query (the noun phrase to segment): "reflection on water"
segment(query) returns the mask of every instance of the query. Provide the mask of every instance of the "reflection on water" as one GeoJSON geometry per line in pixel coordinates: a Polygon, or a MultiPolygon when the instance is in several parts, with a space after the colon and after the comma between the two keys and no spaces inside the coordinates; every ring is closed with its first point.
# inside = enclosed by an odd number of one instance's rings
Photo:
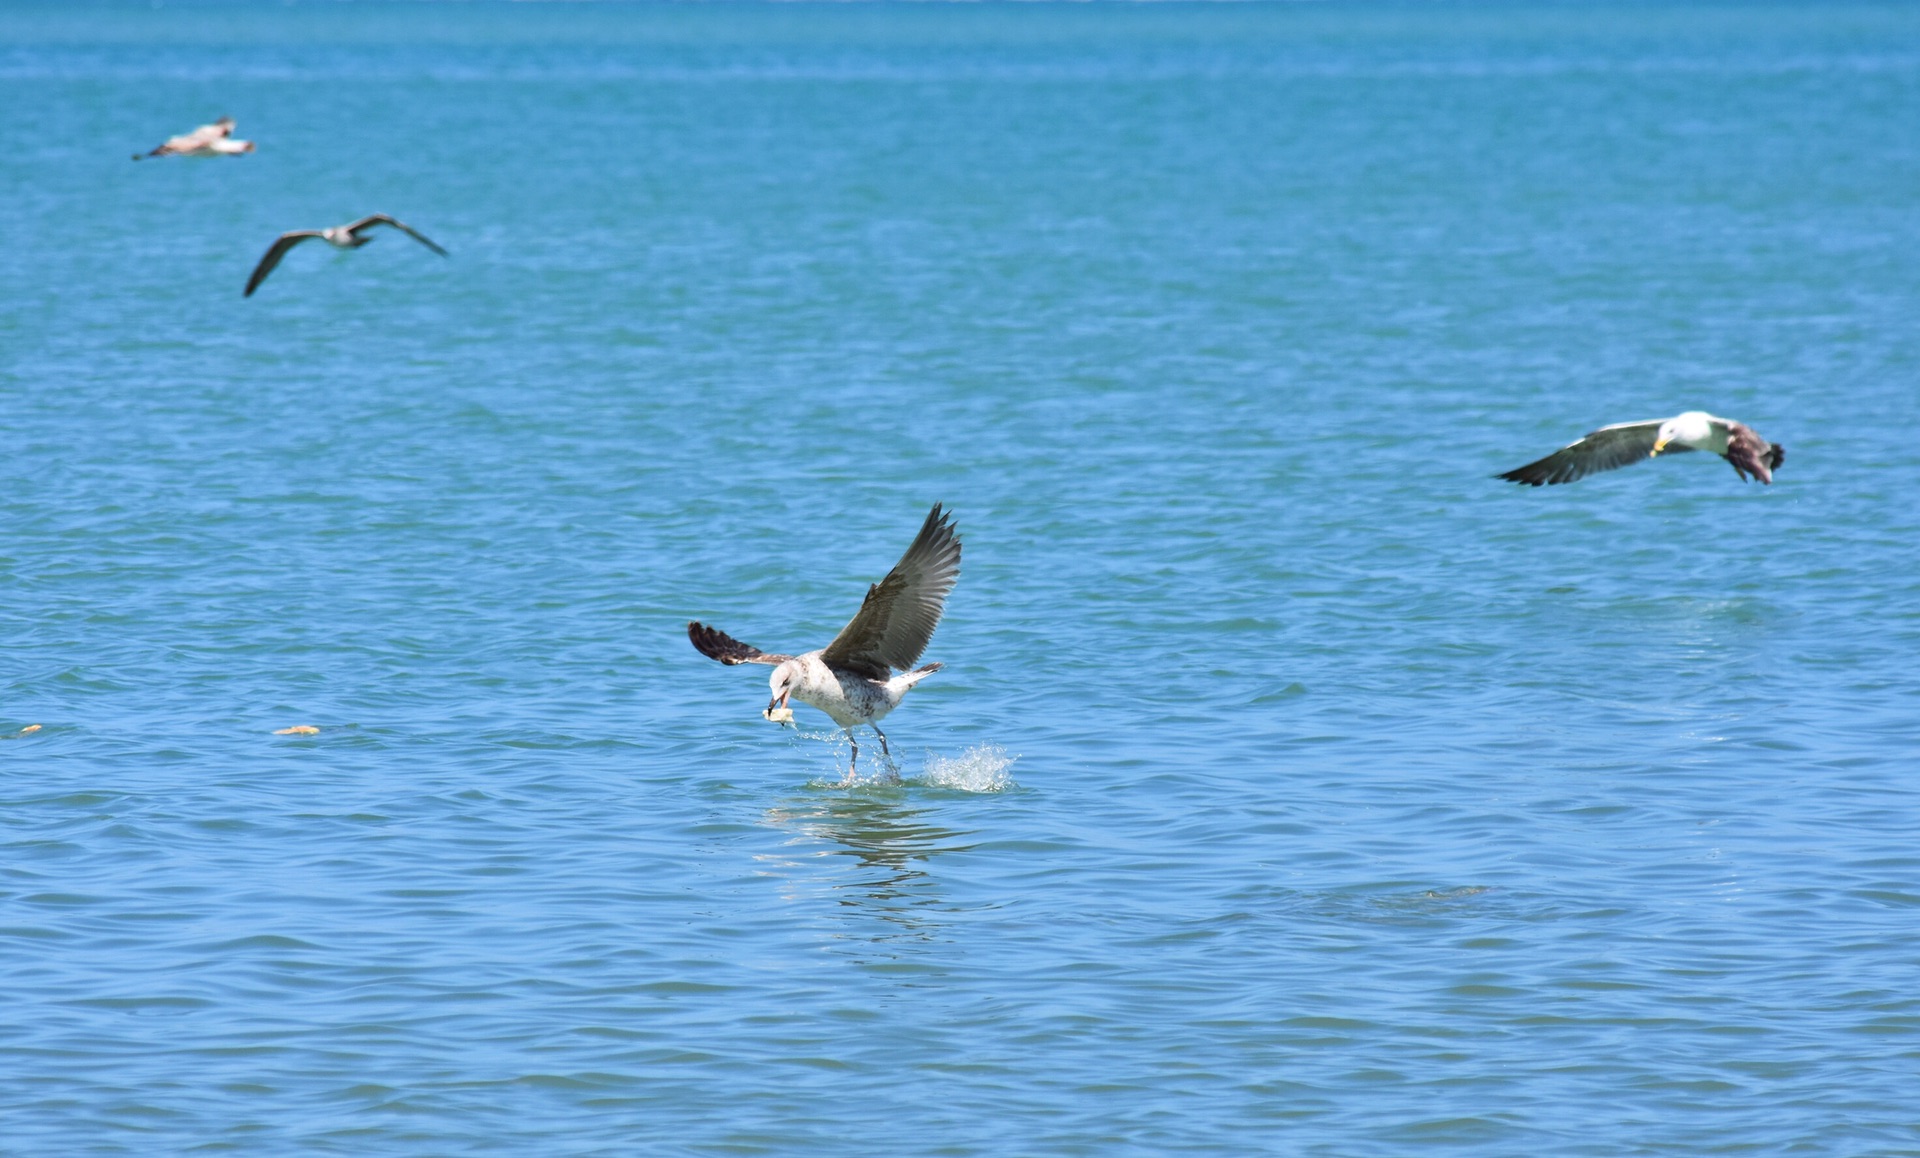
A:
{"type": "Polygon", "coordinates": [[[825,890],[841,904],[871,911],[887,920],[918,929],[928,928],[931,911],[943,905],[937,880],[921,866],[938,854],[971,849],[970,835],[929,821],[934,810],[913,805],[898,796],[835,795],[793,802],[767,811],[768,823],[793,833],[789,853],[777,859],[761,858],[794,881],[786,899],[799,901],[825,890]]]}

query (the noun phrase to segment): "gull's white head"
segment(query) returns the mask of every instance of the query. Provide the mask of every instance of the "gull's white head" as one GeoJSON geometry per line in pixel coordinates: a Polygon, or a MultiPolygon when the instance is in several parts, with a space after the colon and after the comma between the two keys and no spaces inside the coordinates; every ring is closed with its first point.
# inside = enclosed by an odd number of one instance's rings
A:
{"type": "Polygon", "coordinates": [[[1712,439],[1711,415],[1701,411],[1689,411],[1676,416],[1662,423],[1649,457],[1659,456],[1671,442],[1684,446],[1698,448],[1706,446],[1712,439]]]}
{"type": "Polygon", "coordinates": [[[789,707],[789,701],[794,688],[799,680],[799,667],[794,661],[789,660],[776,666],[770,675],[769,682],[772,695],[768,707],[768,712],[789,707]]]}

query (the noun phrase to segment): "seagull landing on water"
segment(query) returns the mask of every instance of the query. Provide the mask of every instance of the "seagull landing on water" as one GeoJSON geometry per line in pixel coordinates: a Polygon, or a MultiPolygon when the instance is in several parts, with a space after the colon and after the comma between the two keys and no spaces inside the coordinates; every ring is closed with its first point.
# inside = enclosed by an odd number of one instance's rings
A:
{"type": "Polygon", "coordinates": [[[846,784],[854,783],[858,754],[855,726],[872,726],[890,763],[887,739],[877,725],[918,682],[941,667],[937,662],[909,670],[920,658],[941,618],[945,601],[957,581],[962,547],[941,504],[935,504],[910,547],[882,581],[871,586],[858,613],[825,648],[794,656],[764,653],[696,621],[688,624],[689,638],[699,652],[724,664],[761,663],[775,666],[769,680],[772,697],[763,715],[782,724],[791,719],[790,698],[825,711],[846,733],[853,750],[846,784]]]}
{"type": "Polygon", "coordinates": [[[376,213],[347,224],[320,230],[299,230],[286,232],[279,236],[262,257],[248,280],[242,297],[250,296],[275,268],[290,249],[306,240],[318,238],[340,249],[356,249],[369,243],[373,238],[367,231],[376,226],[383,225],[398,229],[441,256],[448,256],[444,249],[406,224],[386,214],[376,213]]]}
{"type": "Polygon", "coordinates": [[[250,141],[233,139],[231,135],[236,123],[232,117],[223,117],[212,123],[200,126],[188,133],[173,137],[145,154],[134,154],[133,159],[137,161],[146,157],[177,155],[194,156],[238,155],[255,151],[255,144],[250,141]]]}
{"type": "Polygon", "coordinates": [[[1568,483],[1594,473],[1614,469],[1666,453],[1706,450],[1723,456],[1744,482],[1751,476],[1768,485],[1784,458],[1784,447],[1766,440],[1743,423],[1691,410],[1669,419],[1616,424],[1597,429],[1551,455],[1494,477],[1534,486],[1568,483]]]}

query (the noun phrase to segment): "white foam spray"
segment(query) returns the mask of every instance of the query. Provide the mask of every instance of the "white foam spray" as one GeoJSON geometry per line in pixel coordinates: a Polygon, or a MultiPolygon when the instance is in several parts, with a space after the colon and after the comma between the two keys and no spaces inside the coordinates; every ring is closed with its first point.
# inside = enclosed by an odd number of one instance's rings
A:
{"type": "Polygon", "coordinates": [[[1015,786],[1009,770],[1019,757],[1009,755],[999,745],[988,744],[971,747],[957,757],[929,756],[920,780],[928,786],[968,792],[999,792],[1015,786]]]}

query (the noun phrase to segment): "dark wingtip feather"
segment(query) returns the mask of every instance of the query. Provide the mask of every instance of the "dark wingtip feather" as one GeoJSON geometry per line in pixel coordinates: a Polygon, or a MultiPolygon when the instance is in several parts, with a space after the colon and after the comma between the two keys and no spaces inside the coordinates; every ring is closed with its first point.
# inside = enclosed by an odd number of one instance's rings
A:
{"type": "Polygon", "coordinates": [[[738,662],[730,658],[729,653],[723,642],[732,642],[723,634],[696,621],[690,621],[687,630],[690,641],[697,651],[706,656],[723,663],[738,662]]]}
{"type": "Polygon", "coordinates": [[[1544,484],[1547,480],[1539,474],[1528,474],[1528,468],[1522,467],[1495,475],[1494,478],[1513,482],[1517,484],[1539,487],[1544,484]]]}
{"type": "Polygon", "coordinates": [[[688,626],[688,633],[691,644],[702,654],[727,665],[735,665],[752,662],[772,662],[786,657],[769,657],[759,649],[741,642],[718,630],[692,620],[688,626]]]}
{"type": "Polygon", "coordinates": [[[915,540],[915,546],[919,546],[923,540],[933,549],[940,552],[951,551],[954,565],[957,569],[962,547],[952,520],[952,512],[945,508],[943,503],[935,502],[915,540]]]}
{"type": "Polygon", "coordinates": [[[951,531],[951,513],[946,510],[942,502],[936,502],[931,509],[923,526],[923,533],[929,529],[940,531],[951,531]]]}

